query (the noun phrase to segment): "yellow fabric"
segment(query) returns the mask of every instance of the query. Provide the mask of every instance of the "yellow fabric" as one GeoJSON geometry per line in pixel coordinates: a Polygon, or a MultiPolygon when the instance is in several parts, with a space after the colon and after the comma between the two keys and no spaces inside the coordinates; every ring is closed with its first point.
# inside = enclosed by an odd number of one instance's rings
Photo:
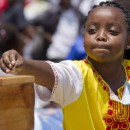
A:
{"type": "MultiPolygon", "coordinates": [[[[87,61],[74,61],[74,62],[78,67],[81,71],[83,76],[83,89],[81,94],[79,98],[74,102],[69,105],[68,105],[63,108],[64,118],[63,122],[64,128],[64,130],[130,130],[130,106],[124,106],[120,103],[116,101],[110,100],[110,96],[109,87],[102,78],[97,72],[91,65],[87,59],[85,60],[87,61]]],[[[123,65],[125,69],[127,77],[127,80],[129,80],[130,74],[130,61],[126,60],[123,60],[123,65]]],[[[118,92],[119,96],[122,96],[123,88],[124,87],[118,88],[118,92]]]]}

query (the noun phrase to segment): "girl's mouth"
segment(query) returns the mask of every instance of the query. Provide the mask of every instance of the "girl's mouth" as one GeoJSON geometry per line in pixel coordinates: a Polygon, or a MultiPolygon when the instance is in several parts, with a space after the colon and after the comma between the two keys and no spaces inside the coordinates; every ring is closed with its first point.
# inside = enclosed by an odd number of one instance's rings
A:
{"type": "Polygon", "coordinates": [[[99,49],[106,50],[110,49],[110,45],[109,47],[108,44],[104,43],[98,43],[94,45],[93,48],[94,49],[99,49]]]}

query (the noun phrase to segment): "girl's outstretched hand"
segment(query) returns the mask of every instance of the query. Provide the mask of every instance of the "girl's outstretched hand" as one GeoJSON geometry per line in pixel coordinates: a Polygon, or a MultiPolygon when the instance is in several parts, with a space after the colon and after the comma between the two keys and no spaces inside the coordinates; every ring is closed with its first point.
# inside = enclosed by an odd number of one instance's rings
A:
{"type": "Polygon", "coordinates": [[[23,65],[24,61],[24,59],[17,51],[13,50],[9,50],[9,51],[4,52],[1,58],[0,63],[1,70],[5,72],[6,73],[15,74],[20,70],[23,65]]]}

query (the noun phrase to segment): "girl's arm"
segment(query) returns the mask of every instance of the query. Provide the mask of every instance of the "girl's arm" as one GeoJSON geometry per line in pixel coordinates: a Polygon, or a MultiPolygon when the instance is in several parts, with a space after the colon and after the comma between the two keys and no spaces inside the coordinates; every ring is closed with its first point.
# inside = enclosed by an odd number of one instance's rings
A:
{"type": "Polygon", "coordinates": [[[43,61],[34,60],[28,59],[24,59],[18,52],[14,50],[9,50],[11,51],[6,51],[2,56],[0,62],[0,66],[2,70],[6,73],[22,75],[31,75],[35,76],[35,81],[36,83],[46,87],[51,91],[52,91],[54,85],[55,79],[53,71],[51,67],[47,62],[43,61]]]}

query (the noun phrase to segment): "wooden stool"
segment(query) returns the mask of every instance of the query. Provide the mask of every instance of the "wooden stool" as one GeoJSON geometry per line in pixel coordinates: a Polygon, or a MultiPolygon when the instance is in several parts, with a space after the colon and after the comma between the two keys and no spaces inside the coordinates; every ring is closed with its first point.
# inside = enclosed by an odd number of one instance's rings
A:
{"type": "Polygon", "coordinates": [[[4,76],[0,76],[0,130],[33,130],[34,128],[34,77],[32,76],[4,76]]]}

